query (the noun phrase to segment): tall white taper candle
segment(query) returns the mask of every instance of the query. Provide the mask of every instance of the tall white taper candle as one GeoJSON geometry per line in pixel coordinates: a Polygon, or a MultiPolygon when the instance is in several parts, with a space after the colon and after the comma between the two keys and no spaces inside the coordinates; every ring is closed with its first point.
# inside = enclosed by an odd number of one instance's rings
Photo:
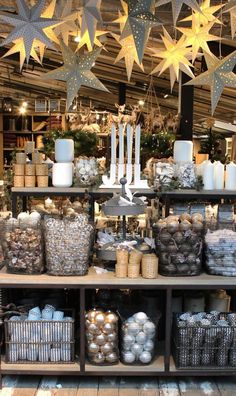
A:
{"type": "Polygon", "coordinates": [[[140,144],[141,130],[140,125],[138,125],[136,126],[135,135],[135,164],[139,164],[140,162],[140,144]]]}
{"type": "Polygon", "coordinates": [[[116,129],[115,124],[112,124],[111,133],[111,163],[114,164],[116,163],[116,129]]]}
{"type": "Polygon", "coordinates": [[[124,163],[124,128],[122,124],[120,124],[119,127],[119,163],[122,164],[124,163]]]}
{"type": "Polygon", "coordinates": [[[130,124],[129,125],[128,123],[126,132],[127,134],[127,163],[130,164],[132,163],[132,154],[133,138],[133,130],[130,124]]]}

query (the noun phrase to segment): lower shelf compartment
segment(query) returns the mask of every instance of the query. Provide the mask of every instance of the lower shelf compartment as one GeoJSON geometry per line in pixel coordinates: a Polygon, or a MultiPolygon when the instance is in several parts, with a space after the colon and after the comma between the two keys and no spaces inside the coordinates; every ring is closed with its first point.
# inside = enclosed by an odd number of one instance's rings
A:
{"type": "Polygon", "coordinates": [[[1,360],[1,370],[2,374],[21,374],[25,373],[30,374],[39,374],[37,375],[46,374],[52,375],[57,374],[72,375],[76,373],[80,373],[80,366],[79,362],[69,363],[64,364],[64,363],[57,364],[57,363],[44,364],[30,363],[22,363],[18,364],[14,363],[5,363],[5,357],[3,356],[1,360]]]}
{"type": "Polygon", "coordinates": [[[105,372],[112,375],[113,374],[118,373],[122,374],[123,373],[144,373],[148,374],[149,372],[154,373],[164,373],[164,356],[160,356],[156,357],[152,363],[148,365],[126,365],[122,363],[119,363],[115,365],[107,366],[98,366],[87,363],[86,362],[85,368],[85,372],[89,374],[90,373],[101,373],[105,372]]]}
{"type": "Polygon", "coordinates": [[[173,356],[171,356],[170,361],[170,366],[169,375],[184,376],[190,375],[199,376],[206,376],[213,375],[211,376],[218,375],[236,375],[236,366],[235,368],[213,367],[207,367],[207,366],[200,368],[193,368],[195,367],[189,368],[177,368],[175,364],[175,362],[173,356]]]}

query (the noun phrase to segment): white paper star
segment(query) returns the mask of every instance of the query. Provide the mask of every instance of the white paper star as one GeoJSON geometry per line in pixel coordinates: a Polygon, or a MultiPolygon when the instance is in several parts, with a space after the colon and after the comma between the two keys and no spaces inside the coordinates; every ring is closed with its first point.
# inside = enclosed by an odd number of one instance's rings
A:
{"type": "Polygon", "coordinates": [[[158,0],[156,4],[157,7],[168,3],[171,2],[172,6],[172,10],[174,23],[176,25],[177,20],[178,18],[183,4],[185,4],[197,12],[202,13],[202,12],[198,3],[196,0],[158,0]]]}
{"type": "Polygon", "coordinates": [[[127,1],[121,0],[122,7],[125,14],[121,16],[113,22],[118,22],[123,25],[121,36],[121,40],[122,40],[128,37],[133,36],[140,65],[144,54],[145,47],[152,27],[157,26],[161,24],[160,20],[151,12],[155,9],[155,0],[145,0],[147,1],[139,0],[125,0],[127,1]]]}
{"type": "Polygon", "coordinates": [[[194,76],[190,67],[194,67],[189,61],[192,57],[191,49],[187,47],[186,48],[185,37],[183,36],[177,41],[171,38],[167,31],[163,27],[164,35],[161,36],[166,49],[159,49],[153,50],[154,54],[153,56],[163,59],[155,68],[151,73],[152,74],[159,72],[160,76],[168,67],[170,71],[171,90],[172,90],[175,82],[179,80],[179,74],[180,70],[189,75],[192,79],[194,76]]]}
{"type": "Polygon", "coordinates": [[[97,23],[98,21],[102,21],[100,10],[101,4],[101,0],[85,0],[84,5],[81,9],[81,16],[82,20],[81,25],[81,32],[80,34],[82,38],[88,31],[88,36],[90,41],[90,45],[92,48],[94,44],[95,34],[97,27],[97,23]]]}
{"type": "Polygon", "coordinates": [[[198,55],[198,52],[201,47],[203,51],[204,51],[210,55],[212,54],[209,47],[207,43],[210,41],[217,41],[221,40],[221,38],[217,36],[215,36],[209,33],[209,31],[212,27],[214,23],[215,22],[210,22],[209,24],[205,26],[201,26],[197,18],[196,18],[194,14],[192,16],[192,27],[190,28],[178,28],[179,31],[183,33],[186,37],[186,46],[189,46],[188,45],[192,47],[192,54],[193,52],[192,60],[194,61],[198,55]]]}
{"type": "Polygon", "coordinates": [[[28,7],[24,0],[17,0],[18,12],[20,13],[17,15],[5,12],[0,15],[0,19],[14,26],[13,30],[1,44],[3,46],[21,38],[23,39],[27,63],[29,61],[30,55],[33,47],[34,39],[38,40],[48,47],[55,49],[52,43],[43,29],[58,25],[58,21],[50,18],[42,18],[41,15],[45,4],[45,0],[39,0],[36,5],[31,8],[28,7]]]}
{"type": "Polygon", "coordinates": [[[236,31],[236,0],[232,0],[227,4],[225,5],[223,13],[228,12],[230,13],[231,27],[231,31],[232,39],[234,38],[236,31]]]}
{"type": "Polygon", "coordinates": [[[236,75],[232,71],[236,64],[236,51],[235,51],[226,57],[220,60],[214,56],[204,53],[208,69],[207,71],[201,74],[187,83],[185,85],[209,85],[211,92],[211,98],[212,116],[214,112],[221,95],[225,87],[236,87],[236,75]]]}
{"type": "Polygon", "coordinates": [[[67,110],[71,105],[76,94],[77,95],[78,91],[82,85],[107,92],[109,92],[107,89],[92,72],[91,69],[93,67],[94,63],[101,52],[101,48],[98,48],[93,51],[83,55],[79,55],[78,53],[74,53],[71,49],[62,42],[61,43],[61,47],[64,64],[63,66],[49,72],[44,75],[43,78],[48,79],[57,79],[62,81],[66,81],[67,89],[67,110]]]}
{"type": "MultiPolygon", "coordinates": [[[[218,18],[214,16],[215,13],[220,10],[223,6],[223,4],[215,5],[216,6],[211,6],[210,3],[211,0],[203,0],[202,4],[200,5],[201,13],[199,12],[194,12],[195,17],[198,21],[200,25],[204,26],[208,24],[210,22],[219,23],[217,24],[222,24],[222,22],[218,18]]],[[[191,21],[192,19],[192,15],[191,15],[180,21],[191,21]]]]}
{"type": "Polygon", "coordinates": [[[69,39],[69,35],[77,31],[77,26],[75,22],[78,16],[78,12],[72,12],[72,0],[59,0],[61,1],[57,1],[57,5],[55,11],[55,17],[63,22],[63,23],[56,27],[54,31],[57,36],[61,35],[63,42],[67,45],[68,45],[69,39]]]}

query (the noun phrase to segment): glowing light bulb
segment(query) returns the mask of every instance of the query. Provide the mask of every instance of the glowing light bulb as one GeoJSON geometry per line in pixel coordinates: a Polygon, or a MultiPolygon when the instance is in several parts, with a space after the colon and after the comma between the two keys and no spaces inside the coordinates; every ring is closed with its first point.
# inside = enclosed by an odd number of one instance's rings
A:
{"type": "Polygon", "coordinates": [[[28,106],[28,102],[27,101],[23,101],[22,103],[22,107],[24,107],[24,108],[28,106]]]}
{"type": "Polygon", "coordinates": [[[75,36],[74,40],[77,44],[78,43],[82,40],[81,39],[80,35],[76,35],[78,36],[75,36]]]}
{"type": "Polygon", "coordinates": [[[138,103],[140,106],[144,106],[145,103],[144,100],[139,100],[138,103]]]}
{"type": "Polygon", "coordinates": [[[19,110],[20,114],[24,115],[26,112],[26,108],[22,106],[19,108],[19,110]]]}

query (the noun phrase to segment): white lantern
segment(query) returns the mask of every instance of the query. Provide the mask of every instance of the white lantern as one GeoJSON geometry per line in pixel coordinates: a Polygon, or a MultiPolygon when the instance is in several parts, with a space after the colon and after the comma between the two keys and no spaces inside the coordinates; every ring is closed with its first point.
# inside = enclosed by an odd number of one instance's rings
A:
{"type": "Polygon", "coordinates": [[[55,142],[55,157],[56,161],[62,163],[66,163],[74,161],[74,141],[71,139],[57,139],[55,142]]]}

